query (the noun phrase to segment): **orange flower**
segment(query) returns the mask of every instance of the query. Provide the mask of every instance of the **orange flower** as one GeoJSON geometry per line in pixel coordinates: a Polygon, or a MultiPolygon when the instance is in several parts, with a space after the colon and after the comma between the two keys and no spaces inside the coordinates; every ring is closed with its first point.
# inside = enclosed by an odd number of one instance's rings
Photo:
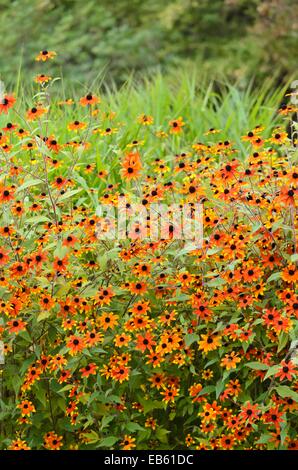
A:
{"type": "Polygon", "coordinates": [[[74,236],[72,235],[68,235],[63,241],[63,246],[68,246],[72,247],[73,246],[77,243],[78,243],[78,239],[74,236]]]}
{"type": "Polygon", "coordinates": [[[40,53],[36,56],[35,60],[44,62],[48,60],[52,59],[57,55],[56,52],[52,51],[42,50],[44,51],[40,51],[40,53]]]}
{"type": "Polygon", "coordinates": [[[49,450],[60,450],[60,449],[63,445],[62,439],[63,440],[62,436],[57,435],[55,432],[51,431],[52,432],[48,432],[44,437],[44,447],[49,450]]]}
{"type": "Polygon", "coordinates": [[[152,345],[153,347],[156,343],[153,339],[152,334],[148,332],[146,332],[145,335],[138,335],[137,339],[136,348],[137,349],[141,350],[143,352],[147,349],[152,349],[152,345]]]}
{"type": "Polygon", "coordinates": [[[111,302],[111,300],[114,296],[114,294],[111,288],[107,287],[108,288],[101,288],[98,292],[95,297],[95,303],[101,305],[109,305],[111,302]]]}
{"type": "Polygon", "coordinates": [[[63,257],[65,258],[61,259],[57,257],[55,257],[53,265],[54,270],[60,272],[65,272],[67,269],[68,261],[68,257],[63,257]]]}
{"type": "Polygon", "coordinates": [[[21,331],[25,330],[26,328],[27,323],[23,321],[20,319],[13,319],[15,320],[8,321],[7,324],[9,328],[9,332],[18,334],[21,331]]]}
{"type": "Polygon", "coordinates": [[[4,95],[3,99],[1,100],[0,98],[0,115],[3,111],[6,115],[7,114],[9,109],[12,108],[16,101],[16,100],[13,95],[4,95]]]}
{"type": "Polygon", "coordinates": [[[203,350],[204,354],[217,349],[221,344],[221,339],[219,335],[209,333],[207,334],[203,334],[201,335],[201,339],[198,343],[199,345],[199,349],[203,350]]]}
{"type": "Polygon", "coordinates": [[[135,294],[143,295],[147,290],[147,286],[146,283],[142,282],[135,282],[130,284],[130,291],[135,294]]]}
{"type": "Polygon", "coordinates": [[[81,352],[85,347],[85,343],[83,339],[75,335],[73,335],[69,337],[67,343],[66,342],[67,347],[71,350],[71,354],[73,355],[79,353],[77,352],[81,352]]]}
{"type": "Polygon", "coordinates": [[[179,389],[178,389],[174,387],[170,387],[168,388],[167,388],[163,391],[160,392],[163,397],[164,397],[162,401],[163,401],[166,403],[170,402],[173,403],[174,403],[175,399],[179,394],[179,389]]]}
{"type": "Polygon", "coordinates": [[[28,269],[28,265],[25,263],[19,262],[17,262],[13,264],[10,269],[11,276],[16,278],[24,276],[27,273],[28,269]]]}
{"type": "Polygon", "coordinates": [[[226,353],[224,357],[221,361],[221,366],[226,368],[226,370],[235,369],[237,366],[237,362],[238,364],[241,360],[241,359],[233,350],[231,353],[227,354],[226,353]]]}
{"type": "Polygon", "coordinates": [[[35,82],[38,83],[42,84],[47,83],[53,79],[49,76],[42,74],[39,75],[37,75],[34,79],[35,82]]]}
{"type": "Polygon", "coordinates": [[[123,347],[128,345],[131,340],[131,336],[124,333],[122,333],[115,336],[114,342],[117,347],[123,347]]]}
{"type": "Polygon", "coordinates": [[[82,377],[89,377],[91,375],[95,375],[96,373],[97,367],[95,363],[91,363],[80,369],[80,371],[82,375],[82,377]]]}
{"type": "Polygon", "coordinates": [[[99,97],[95,96],[97,95],[93,95],[90,93],[83,97],[79,101],[82,106],[84,106],[98,104],[100,101],[99,97]]]}
{"type": "Polygon", "coordinates": [[[9,260],[8,251],[7,252],[4,248],[0,248],[0,266],[5,266],[9,260]]]}
{"type": "Polygon", "coordinates": [[[23,440],[19,438],[14,440],[13,440],[7,449],[16,451],[23,450],[31,450],[31,449],[26,442],[26,441],[23,440]]]}
{"type": "Polygon", "coordinates": [[[278,377],[280,380],[281,381],[285,379],[289,380],[291,381],[296,374],[297,376],[297,369],[295,365],[290,361],[286,362],[285,360],[281,361],[281,362],[279,371],[275,374],[275,377],[278,377]]]}
{"type": "Polygon", "coordinates": [[[40,107],[36,106],[38,107],[33,107],[29,110],[27,112],[26,116],[29,121],[33,121],[38,119],[47,112],[47,109],[45,108],[40,107]]]}
{"type": "Polygon", "coordinates": [[[185,124],[183,121],[182,117],[180,117],[177,119],[169,121],[170,133],[171,134],[177,134],[181,133],[183,129],[182,129],[185,124]]]}
{"type": "Polygon", "coordinates": [[[27,400],[24,400],[19,404],[17,406],[21,411],[22,416],[29,416],[37,410],[35,408],[31,401],[27,400]]]}
{"type": "Polygon", "coordinates": [[[136,447],[135,442],[135,438],[129,435],[125,435],[120,445],[121,446],[123,450],[130,450],[135,447],[136,447]]]}
{"type": "Polygon", "coordinates": [[[298,270],[295,265],[291,264],[282,270],[282,274],[281,276],[283,280],[289,283],[298,281],[298,270]]]}
{"type": "Polygon", "coordinates": [[[144,114],[142,114],[138,117],[137,122],[143,125],[152,125],[154,120],[152,116],[144,114]]]}
{"type": "Polygon", "coordinates": [[[102,328],[106,331],[108,328],[112,328],[113,329],[115,325],[117,325],[119,316],[111,312],[109,313],[104,313],[100,316],[98,317],[98,321],[101,328],[102,328]]]}
{"type": "Polygon", "coordinates": [[[85,129],[87,126],[87,124],[83,122],[76,120],[69,124],[68,124],[67,128],[70,130],[72,130],[76,131],[85,129]]]}
{"type": "Polygon", "coordinates": [[[121,174],[123,178],[129,181],[130,180],[136,179],[139,177],[141,168],[142,168],[142,165],[139,152],[131,152],[127,153],[122,163],[122,167],[121,174]]]}
{"type": "Polygon", "coordinates": [[[10,201],[14,198],[14,188],[4,187],[0,187],[0,203],[6,203],[10,201]]]}

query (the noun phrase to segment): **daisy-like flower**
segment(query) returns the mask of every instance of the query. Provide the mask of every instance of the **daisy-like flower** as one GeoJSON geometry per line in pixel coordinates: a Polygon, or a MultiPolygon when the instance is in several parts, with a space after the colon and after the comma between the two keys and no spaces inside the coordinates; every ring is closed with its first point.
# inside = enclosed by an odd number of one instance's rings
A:
{"type": "Polygon", "coordinates": [[[33,121],[38,119],[42,116],[47,112],[47,109],[39,106],[35,106],[33,107],[27,111],[26,116],[29,121],[33,121]]]}
{"type": "Polygon", "coordinates": [[[37,83],[42,84],[42,85],[47,83],[52,80],[52,77],[49,76],[44,74],[40,74],[36,76],[35,75],[34,81],[37,83]]]}
{"type": "Polygon", "coordinates": [[[120,444],[123,450],[130,450],[136,447],[135,440],[137,440],[130,435],[125,435],[123,439],[120,444]]]}
{"type": "Polygon", "coordinates": [[[21,411],[22,416],[29,416],[36,411],[36,410],[32,402],[28,400],[23,400],[22,402],[17,405],[17,406],[21,411]]]}
{"type": "Polygon", "coordinates": [[[0,99],[0,115],[3,111],[3,113],[7,114],[10,108],[12,108],[16,101],[15,97],[12,95],[6,95],[8,94],[4,95],[2,99],[0,99]]]}
{"type": "Polygon", "coordinates": [[[275,375],[275,377],[277,377],[282,381],[286,379],[290,381],[297,375],[297,369],[294,363],[290,361],[286,362],[288,361],[283,360],[280,365],[280,369],[279,370],[275,375]]]}
{"type": "Polygon", "coordinates": [[[95,375],[97,370],[97,367],[95,363],[92,363],[88,364],[84,367],[80,369],[80,370],[82,377],[89,377],[91,375],[95,375]]]}
{"type": "Polygon", "coordinates": [[[41,50],[43,51],[40,51],[38,55],[37,55],[35,59],[36,61],[40,61],[44,62],[54,58],[57,55],[55,51],[41,50]]]}
{"type": "Polygon", "coordinates": [[[88,106],[94,105],[100,103],[100,98],[95,95],[88,93],[86,96],[82,97],[79,101],[82,106],[88,106]]]}
{"type": "Polygon", "coordinates": [[[183,121],[182,117],[178,117],[180,118],[169,121],[169,125],[170,131],[169,129],[170,134],[180,134],[182,131],[185,124],[183,121]]]}

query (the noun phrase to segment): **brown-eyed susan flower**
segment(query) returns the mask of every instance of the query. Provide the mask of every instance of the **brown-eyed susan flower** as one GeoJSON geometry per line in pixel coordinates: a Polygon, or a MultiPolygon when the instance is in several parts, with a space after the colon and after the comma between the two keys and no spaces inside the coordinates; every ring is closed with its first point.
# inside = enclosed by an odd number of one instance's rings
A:
{"type": "Polygon", "coordinates": [[[279,371],[275,374],[275,377],[279,378],[280,380],[281,381],[286,379],[290,381],[297,375],[297,368],[293,362],[283,360],[281,362],[279,371]]]}
{"type": "Polygon", "coordinates": [[[114,342],[117,347],[123,347],[128,345],[131,340],[131,336],[124,333],[122,333],[115,336],[114,342]]]}
{"type": "Polygon", "coordinates": [[[53,51],[43,50],[41,51],[40,51],[38,55],[37,55],[35,59],[36,61],[40,61],[44,62],[54,58],[57,54],[53,51]]]}
{"type": "Polygon", "coordinates": [[[234,350],[231,353],[225,354],[224,358],[221,361],[220,365],[226,369],[227,370],[234,369],[238,366],[237,365],[241,360],[241,359],[234,350]]]}
{"type": "Polygon", "coordinates": [[[284,268],[281,275],[283,280],[289,283],[298,281],[298,271],[297,267],[293,264],[291,264],[284,268]]]}
{"type": "Polygon", "coordinates": [[[135,442],[137,440],[130,435],[125,435],[123,438],[123,439],[120,444],[123,450],[130,450],[137,446],[136,445],[135,442]]]}
{"type": "Polygon", "coordinates": [[[0,248],[0,266],[5,266],[9,260],[9,252],[4,248],[0,248]]]}
{"type": "Polygon", "coordinates": [[[208,334],[202,334],[201,337],[200,341],[198,342],[199,346],[199,349],[203,350],[204,353],[208,353],[210,351],[216,350],[221,344],[221,339],[220,335],[210,333],[208,334]]]}
{"type": "Polygon", "coordinates": [[[72,354],[76,354],[83,350],[85,347],[85,341],[80,337],[76,335],[71,335],[68,339],[67,343],[66,344],[69,349],[70,349],[71,353],[72,354]]]}
{"type": "Polygon", "coordinates": [[[46,113],[47,113],[47,109],[39,106],[35,106],[33,107],[27,111],[26,116],[29,121],[33,121],[38,119],[46,113]]]}
{"type": "Polygon", "coordinates": [[[8,123],[7,123],[5,127],[2,128],[3,131],[8,132],[14,131],[17,127],[17,125],[10,122],[8,123]]]}
{"type": "Polygon", "coordinates": [[[28,445],[26,441],[19,438],[18,438],[14,440],[10,443],[8,449],[11,450],[17,451],[22,450],[26,451],[31,450],[30,446],[28,445]]]}
{"type": "Polygon", "coordinates": [[[79,101],[82,106],[94,105],[99,103],[100,101],[99,97],[90,93],[80,99],[79,101]]]}
{"type": "Polygon", "coordinates": [[[140,170],[142,169],[142,165],[140,156],[139,152],[135,151],[136,152],[128,152],[125,157],[122,163],[121,175],[124,180],[130,180],[137,179],[140,175],[140,170]]]}
{"type": "Polygon", "coordinates": [[[118,315],[111,312],[105,312],[99,316],[98,319],[99,326],[105,330],[105,331],[110,328],[113,329],[116,324],[117,326],[119,317],[118,315]]]}
{"type": "Polygon", "coordinates": [[[68,258],[66,255],[65,257],[61,259],[62,258],[55,257],[54,261],[53,266],[54,269],[59,272],[63,272],[67,270],[68,262],[68,258]]]}
{"type": "Polygon", "coordinates": [[[297,198],[298,190],[298,188],[293,186],[292,188],[292,186],[286,187],[288,186],[283,186],[280,191],[279,196],[278,194],[277,199],[287,205],[291,205],[294,206],[295,204],[295,198],[297,198]]]}
{"type": "Polygon", "coordinates": [[[97,370],[97,367],[95,363],[89,363],[84,367],[80,369],[80,370],[82,377],[89,377],[91,375],[95,375],[97,370]]]}
{"type": "Polygon", "coordinates": [[[14,197],[15,188],[9,187],[4,187],[0,185],[0,204],[2,203],[6,203],[12,200],[14,197]]]}
{"type": "Polygon", "coordinates": [[[27,400],[23,400],[22,402],[17,405],[17,406],[21,411],[22,416],[29,416],[36,411],[35,407],[31,401],[27,400]]]}
{"type": "Polygon", "coordinates": [[[15,319],[7,322],[7,325],[9,329],[9,332],[12,333],[18,334],[21,331],[25,330],[26,328],[27,323],[20,319],[15,319]]]}
{"type": "Polygon", "coordinates": [[[52,80],[52,77],[49,76],[44,74],[40,74],[36,76],[35,75],[34,81],[37,83],[41,84],[45,84],[52,80]]]}
{"type": "Polygon", "coordinates": [[[166,403],[170,403],[168,402],[174,403],[177,396],[179,396],[179,389],[178,389],[173,386],[170,387],[165,389],[160,392],[163,397],[163,401],[166,403]]]}
{"type": "Polygon", "coordinates": [[[179,117],[179,118],[169,121],[169,130],[170,134],[177,134],[181,133],[185,124],[183,121],[182,117],[179,117]]]}
{"type": "Polygon", "coordinates": [[[273,131],[272,136],[269,140],[271,143],[276,144],[281,144],[285,142],[288,138],[288,137],[287,133],[279,129],[277,129],[273,131]]]}
{"type": "Polygon", "coordinates": [[[52,431],[47,433],[44,436],[44,447],[49,450],[60,450],[60,449],[63,445],[63,437],[59,435],[52,431]]]}
{"type": "Polygon", "coordinates": [[[10,268],[10,275],[14,278],[18,278],[23,276],[27,273],[28,269],[28,265],[26,263],[22,262],[15,262],[10,268]]]}
{"type": "Polygon", "coordinates": [[[146,126],[153,124],[154,120],[152,116],[151,115],[143,114],[142,114],[138,117],[137,122],[139,123],[146,126]]]}
{"type": "Polygon", "coordinates": [[[3,113],[7,114],[10,108],[12,108],[16,101],[15,97],[13,95],[9,95],[5,94],[1,100],[0,98],[0,114],[3,113]]]}
{"type": "Polygon", "coordinates": [[[106,127],[108,128],[98,130],[97,133],[98,133],[102,136],[110,136],[117,133],[118,132],[118,128],[106,127]]]}
{"type": "Polygon", "coordinates": [[[68,124],[67,128],[70,130],[77,131],[85,129],[87,126],[87,124],[83,122],[81,122],[77,120],[74,121],[68,124]]]}

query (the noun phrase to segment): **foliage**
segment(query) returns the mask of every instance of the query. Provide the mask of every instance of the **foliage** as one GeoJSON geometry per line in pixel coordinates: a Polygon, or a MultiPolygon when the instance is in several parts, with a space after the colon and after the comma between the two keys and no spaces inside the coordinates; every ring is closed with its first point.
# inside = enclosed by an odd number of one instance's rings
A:
{"type": "MultiPolygon", "coordinates": [[[[279,108],[285,89],[274,90],[271,80],[258,89],[252,85],[245,90],[225,84],[202,83],[199,77],[180,72],[166,79],[159,75],[136,86],[131,82],[119,90],[85,90],[71,99],[66,88],[56,92],[59,82],[49,77],[47,63],[41,63],[32,100],[27,89],[18,91],[18,98],[7,92],[0,104],[1,137],[0,214],[0,293],[1,337],[4,343],[5,361],[1,377],[0,444],[2,449],[179,449],[188,447],[202,449],[297,449],[298,384],[297,379],[297,218],[295,211],[297,192],[297,153],[295,132],[290,137],[284,130],[296,110],[290,103],[279,108]],[[153,240],[137,234],[147,229],[133,218],[123,241],[98,237],[100,226],[108,233],[112,222],[96,211],[99,203],[115,206],[124,195],[128,201],[127,212],[135,201],[143,206],[154,203],[204,203],[204,238],[202,246],[187,247],[175,234],[171,215],[164,220],[169,236],[153,240]]],[[[50,50],[43,58],[48,59],[56,55],[50,50]]]]}
{"type": "Polygon", "coordinates": [[[38,43],[41,49],[60,49],[61,63],[57,62],[56,74],[63,62],[63,74],[72,81],[90,81],[99,76],[108,81],[124,82],[132,71],[155,71],[156,67],[169,68],[179,64],[184,67],[194,62],[199,70],[204,70],[216,77],[223,72],[232,78],[262,77],[274,74],[281,81],[296,71],[296,61],[297,23],[293,20],[297,15],[297,5],[291,0],[165,0],[161,2],[157,0],[117,0],[113,2],[105,0],[69,0],[65,1],[51,0],[15,0],[8,2],[0,0],[1,27],[0,64],[1,78],[6,81],[13,81],[22,63],[24,81],[32,72],[32,59],[38,43]]]}

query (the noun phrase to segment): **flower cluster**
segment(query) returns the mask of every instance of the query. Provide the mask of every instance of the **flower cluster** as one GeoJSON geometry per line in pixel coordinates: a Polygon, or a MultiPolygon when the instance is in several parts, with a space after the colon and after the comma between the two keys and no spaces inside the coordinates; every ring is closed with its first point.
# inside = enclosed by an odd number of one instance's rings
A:
{"type": "MultiPolygon", "coordinates": [[[[40,92],[28,110],[11,95],[5,95],[0,106],[2,129],[0,136],[0,295],[0,333],[4,346],[5,363],[2,376],[1,447],[12,449],[93,449],[98,448],[145,449],[174,448],[211,449],[297,449],[298,377],[297,345],[298,313],[297,279],[297,141],[289,138],[282,121],[297,111],[291,106],[283,106],[279,112],[280,123],[270,130],[259,125],[245,132],[239,146],[221,138],[221,130],[211,128],[194,140],[188,133],[188,121],[180,116],[169,117],[163,125],[155,124],[155,116],[140,112],[133,123],[121,123],[114,111],[103,107],[104,99],[90,92],[79,98],[53,102],[50,91],[54,80],[45,72],[34,78],[40,92]],[[144,206],[157,202],[204,205],[204,239],[201,247],[193,246],[186,250],[183,241],[171,237],[152,240],[139,234],[142,228],[122,240],[104,240],[96,237],[98,223],[109,222],[95,212],[99,202],[115,206],[121,197],[144,206]]],[[[42,63],[55,57],[55,52],[41,51],[37,58],[42,63]]]]}

